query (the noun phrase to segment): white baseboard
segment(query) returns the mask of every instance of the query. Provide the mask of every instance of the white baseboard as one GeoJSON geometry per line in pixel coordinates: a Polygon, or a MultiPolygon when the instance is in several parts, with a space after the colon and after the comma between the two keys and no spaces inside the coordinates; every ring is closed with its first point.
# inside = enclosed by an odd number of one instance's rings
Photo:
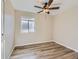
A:
{"type": "Polygon", "coordinates": [[[78,52],[78,50],[72,48],[59,42],[55,41],[52,42],[55,42],[63,46],[72,50],[76,52],[78,52]]]}
{"type": "Polygon", "coordinates": [[[11,51],[9,55],[9,59],[10,59],[10,57],[15,47],[16,46],[14,46],[11,51]]]}
{"type": "Polygon", "coordinates": [[[39,44],[47,42],[52,42],[52,40],[48,41],[36,42],[32,43],[21,45],[17,45],[14,47],[19,46],[29,45],[34,44],[39,44]]]}

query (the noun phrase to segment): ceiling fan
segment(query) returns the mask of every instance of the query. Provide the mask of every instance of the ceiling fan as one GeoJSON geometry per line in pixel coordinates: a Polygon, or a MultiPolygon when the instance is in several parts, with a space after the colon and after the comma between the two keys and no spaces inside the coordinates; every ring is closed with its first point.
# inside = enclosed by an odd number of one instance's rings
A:
{"type": "Polygon", "coordinates": [[[43,7],[38,6],[34,6],[34,7],[42,9],[41,11],[37,12],[38,13],[44,12],[48,14],[50,14],[49,10],[56,10],[60,8],[58,7],[50,7],[51,3],[52,5],[53,0],[49,0],[48,2],[45,2],[43,7]]]}

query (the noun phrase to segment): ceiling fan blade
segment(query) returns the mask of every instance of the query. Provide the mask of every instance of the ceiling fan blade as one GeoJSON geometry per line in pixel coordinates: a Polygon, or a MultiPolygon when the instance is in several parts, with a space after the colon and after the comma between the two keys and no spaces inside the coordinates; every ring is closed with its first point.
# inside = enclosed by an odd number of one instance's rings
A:
{"type": "Polygon", "coordinates": [[[40,8],[42,9],[43,8],[39,6],[35,6],[33,7],[40,8]]]}
{"type": "Polygon", "coordinates": [[[44,12],[42,11],[44,10],[37,12],[38,13],[44,12]]]}
{"type": "Polygon", "coordinates": [[[49,7],[53,1],[54,0],[49,0],[48,5],[49,7]]]}
{"type": "Polygon", "coordinates": [[[61,7],[54,7],[52,8],[48,8],[49,10],[58,9],[61,7]]]}

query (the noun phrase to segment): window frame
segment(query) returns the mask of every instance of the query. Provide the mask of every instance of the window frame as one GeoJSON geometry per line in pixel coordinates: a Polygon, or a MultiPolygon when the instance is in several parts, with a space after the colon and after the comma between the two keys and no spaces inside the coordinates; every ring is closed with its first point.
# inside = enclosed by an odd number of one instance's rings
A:
{"type": "Polygon", "coordinates": [[[21,20],[21,32],[24,33],[35,32],[35,22],[35,18],[28,18],[22,17],[21,20]],[[27,31],[25,30],[23,30],[22,25],[22,21],[27,21],[28,25],[28,27],[27,31]],[[34,22],[34,24],[32,25],[34,25],[33,29],[34,31],[30,31],[29,26],[30,26],[30,22],[34,22]]]}

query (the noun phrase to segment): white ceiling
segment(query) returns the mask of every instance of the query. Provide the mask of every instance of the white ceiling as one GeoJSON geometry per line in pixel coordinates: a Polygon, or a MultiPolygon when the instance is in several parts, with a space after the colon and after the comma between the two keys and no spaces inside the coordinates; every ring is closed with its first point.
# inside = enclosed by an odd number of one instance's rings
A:
{"type": "MultiPolygon", "coordinates": [[[[34,6],[34,5],[43,6],[40,4],[36,2],[38,1],[34,0],[11,0],[11,1],[13,5],[16,10],[27,11],[36,13],[42,9],[36,8],[34,6]]],[[[49,11],[51,12],[51,15],[56,15],[69,8],[71,8],[71,7],[76,5],[77,7],[77,0],[54,0],[54,1],[50,7],[56,6],[60,6],[60,9],[58,10],[53,10],[49,11]]]]}

